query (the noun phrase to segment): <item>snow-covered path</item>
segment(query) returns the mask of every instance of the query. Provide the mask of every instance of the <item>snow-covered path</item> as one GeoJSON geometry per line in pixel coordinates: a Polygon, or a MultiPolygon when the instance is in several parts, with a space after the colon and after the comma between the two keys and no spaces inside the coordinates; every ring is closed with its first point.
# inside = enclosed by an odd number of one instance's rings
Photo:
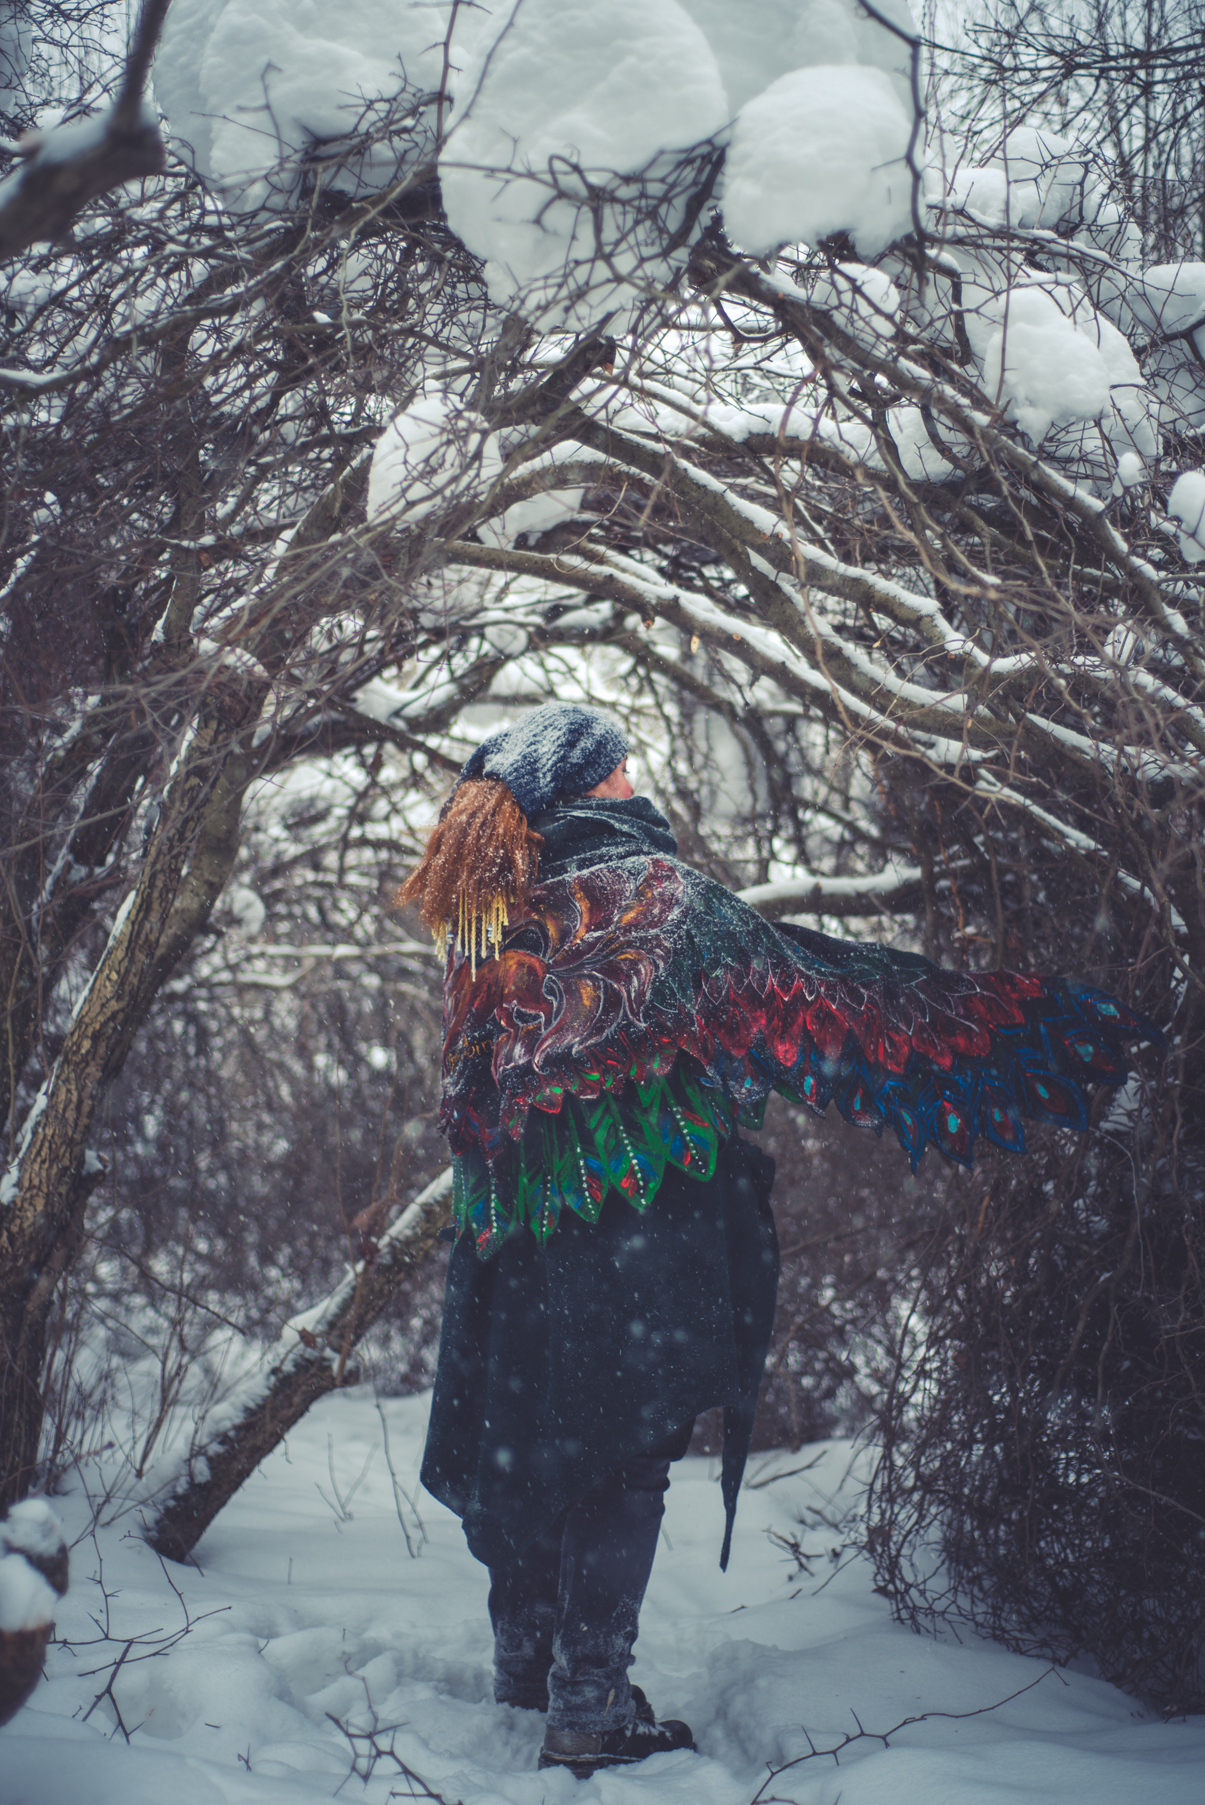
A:
{"type": "MultiPolygon", "coordinates": [[[[1039,1684],[982,1716],[930,1717],[882,1744],[871,1739],[779,1774],[764,1796],[816,1805],[1198,1805],[1205,1794],[1205,1720],[1160,1725],[1117,1691],[1085,1675],[1057,1673],[986,1643],[931,1643],[894,1624],[860,1559],[833,1573],[823,1529],[801,1532],[814,1572],[804,1577],[765,1531],[799,1534],[800,1513],[824,1507],[840,1486],[850,1458],[843,1445],[754,1460],[728,1575],[718,1572],[721,1500],[707,1460],[687,1460],[674,1469],[663,1543],[646,1603],[635,1673],[662,1715],[682,1715],[694,1726],[701,1753],[672,1755],[585,1783],[534,1771],[544,1720],[491,1702],[485,1572],[466,1553],[457,1521],[426,1496],[418,1500],[429,1539],[416,1560],[407,1555],[372,1398],[352,1392],[321,1403],[225,1512],[198,1549],[202,1571],[170,1569],[197,1624],[165,1653],[138,1660],[153,1644],[134,1644],[112,1688],[131,1738],[127,1745],[107,1699],[80,1722],[129,1637],[171,1634],[184,1623],[181,1606],[129,1517],[78,1546],[58,1630],[75,1642],[51,1649],[49,1682],[0,1738],[0,1805],[255,1805],[423,1797],[391,1759],[381,1758],[367,1784],[350,1775],[350,1744],[332,1719],[363,1723],[370,1700],[380,1726],[402,1726],[379,1739],[451,1805],[678,1802],[682,1805],[749,1805],[773,1764],[837,1743],[858,1725],[879,1732],[920,1713],[971,1713],[1039,1684]],[[375,1447],[348,1521],[339,1522],[317,1488],[331,1495],[330,1464],[345,1495],[375,1447]],[[113,1641],[99,1645],[89,1614],[104,1619],[101,1559],[113,1641]]],[[[393,1468],[404,1487],[415,1490],[427,1399],[387,1402],[393,1468]]],[[[87,1523],[82,1496],[55,1501],[74,1535],[87,1523]]]]}

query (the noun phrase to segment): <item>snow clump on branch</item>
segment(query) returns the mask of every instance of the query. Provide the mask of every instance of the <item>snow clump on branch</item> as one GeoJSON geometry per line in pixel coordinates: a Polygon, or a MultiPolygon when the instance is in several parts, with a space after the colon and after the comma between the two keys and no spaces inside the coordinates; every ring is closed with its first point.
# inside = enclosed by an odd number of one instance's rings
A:
{"type": "Polygon", "coordinates": [[[675,0],[525,0],[511,8],[502,33],[483,32],[457,83],[458,116],[440,160],[441,185],[449,223],[465,244],[484,261],[489,293],[502,306],[521,298],[526,311],[549,323],[586,325],[601,313],[632,301],[664,243],[682,226],[692,170],[683,181],[679,154],[718,136],[727,124],[728,102],[708,41],[675,0]],[[617,176],[636,178],[601,206],[591,189],[613,187],[617,176]]]}
{"type": "Polygon", "coordinates": [[[384,0],[343,0],[336,6],[308,0],[172,0],[154,66],[154,92],[173,134],[189,151],[199,173],[237,210],[278,209],[294,204],[305,181],[319,179],[349,198],[377,191],[433,158],[435,143],[434,121],[449,7],[384,0]]]}
{"type": "MultiPolygon", "coordinates": [[[[1059,308],[1053,296],[1040,286],[1026,285],[1007,290],[991,308],[1000,323],[988,342],[984,359],[985,384],[988,394],[998,393],[1023,431],[1035,442],[1042,441],[1052,424],[1099,419],[1110,404],[1110,367],[1103,350],[1059,308]]],[[[1135,382],[1142,380],[1127,346],[1122,342],[1135,382]]]]}
{"type": "Polygon", "coordinates": [[[0,1523],[0,1631],[12,1633],[45,1628],[53,1621],[59,1597],[67,1590],[67,1555],[61,1522],[43,1499],[30,1498],[13,1505],[0,1523]]]}
{"type": "MultiPolygon", "coordinates": [[[[369,522],[407,525],[444,512],[493,488],[505,474],[507,446],[516,435],[491,432],[485,420],[450,393],[432,393],[411,403],[394,417],[377,442],[369,474],[367,512],[369,522]]],[[[522,476],[549,485],[512,501],[498,517],[475,523],[485,542],[502,547],[526,536],[535,536],[577,515],[583,503],[583,485],[556,485],[554,474],[564,452],[554,446],[539,457],[524,462],[522,476]]]]}
{"type": "Polygon", "coordinates": [[[767,254],[785,241],[815,242],[837,231],[849,231],[864,255],[876,255],[912,228],[912,178],[906,160],[913,120],[888,76],[875,68],[822,66],[790,71],[742,109],[735,126],[725,179],[724,210],[726,224],[737,241],[754,255],[767,254]]]}
{"type": "Polygon", "coordinates": [[[1169,515],[1180,523],[1178,538],[1181,552],[1188,563],[1195,564],[1205,561],[1205,476],[1199,472],[1187,472],[1179,476],[1171,491],[1168,503],[1169,515]]]}
{"type": "Polygon", "coordinates": [[[377,442],[370,471],[367,499],[368,520],[374,522],[387,518],[394,524],[406,524],[453,507],[458,501],[497,480],[504,463],[497,441],[483,417],[443,396],[420,398],[396,415],[377,442]]]}

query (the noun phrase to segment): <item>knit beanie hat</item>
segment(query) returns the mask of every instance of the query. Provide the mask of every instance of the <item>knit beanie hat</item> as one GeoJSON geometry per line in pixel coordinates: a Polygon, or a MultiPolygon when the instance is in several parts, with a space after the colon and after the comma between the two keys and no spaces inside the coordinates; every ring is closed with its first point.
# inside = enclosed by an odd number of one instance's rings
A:
{"type": "Polygon", "coordinates": [[[602,711],[574,703],[555,702],[538,707],[484,741],[466,762],[459,780],[485,776],[500,779],[510,790],[523,814],[530,819],[563,795],[581,795],[608,777],[628,755],[628,741],[617,721],[602,711]]]}

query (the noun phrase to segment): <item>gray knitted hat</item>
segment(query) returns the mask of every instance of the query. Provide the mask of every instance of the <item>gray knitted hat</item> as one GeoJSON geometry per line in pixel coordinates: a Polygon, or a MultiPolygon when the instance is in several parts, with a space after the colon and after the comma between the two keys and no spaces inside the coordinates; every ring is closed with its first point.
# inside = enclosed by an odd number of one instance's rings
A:
{"type": "Polygon", "coordinates": [[[628,741],[616,720],[599,710],[578,704],[555,702],[537,708],[482,742],[466,763],[458,780],[486,776],[505,782],[525,816],[530,819],[563,795],[580,795],[604,780],[628,755],[628,741]]]}

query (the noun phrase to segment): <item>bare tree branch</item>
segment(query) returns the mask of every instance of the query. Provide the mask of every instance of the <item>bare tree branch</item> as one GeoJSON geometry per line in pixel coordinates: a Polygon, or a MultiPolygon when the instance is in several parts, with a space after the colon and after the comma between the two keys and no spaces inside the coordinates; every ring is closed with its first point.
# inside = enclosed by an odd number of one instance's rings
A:
{"type": "Polygon", "coordinates": [[[94,119],[81,120],[26,139],[18,148],[25,165],[0,184],[0,258],[12,259],[38,240],[58,240],[68,232],[75,218],[96,199],[118,186],[159,173],[164,168],[165,150],[157,128],[142,115],[142,94],[169,0],[145,0],[127,57],[121,88],[112,109],[94,119]]]}

